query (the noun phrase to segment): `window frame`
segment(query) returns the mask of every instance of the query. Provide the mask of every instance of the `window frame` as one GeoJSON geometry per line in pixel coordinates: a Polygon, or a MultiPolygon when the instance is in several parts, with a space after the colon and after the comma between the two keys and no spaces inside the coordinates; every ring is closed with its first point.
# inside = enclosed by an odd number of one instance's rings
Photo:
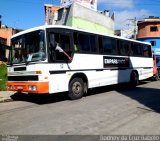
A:
{"type": "Polygon", "coordinates": [[[150,26],[150,32],[157,32],[158,30],[158,26],[150,26]]]}
{"type": "Polygon", "coordinates": [[[150,42],[152,46],[156,46],[156,41],[150,41],[150,42]]]}
{"type": "MultiPolygon", "coordinates": [[[[50,35],[51,33],[55,35],[56,34],[58,34],[59,41],[63,40],[59,37],[61,36],[65,36],[63,35],[69,36],[69,45],[70,43],[69,48],[67,51],[70,52],[69,51],[72,53],[68,55],[71,57],[73,57],[73,43],[72,30],[68,29],[56,28],[48,28],[46,29],[47,35],[47,41],[48,57],[48,62],[50,63],[54,63],[52,62],[57,63],[63,63],[70,62],[70,60],[66,58],[66,59],[59,60],[58,58],[58,61],[56,57],[54,53],[55,60],[52,60],[51,58],[52,52],[51,54],[50,39],[50,35]]],[[[66,53],[66,50],[64,50],[65,51],[66,53]]],[[[65,56],[64,57],[65,59],[65,56]]]]}

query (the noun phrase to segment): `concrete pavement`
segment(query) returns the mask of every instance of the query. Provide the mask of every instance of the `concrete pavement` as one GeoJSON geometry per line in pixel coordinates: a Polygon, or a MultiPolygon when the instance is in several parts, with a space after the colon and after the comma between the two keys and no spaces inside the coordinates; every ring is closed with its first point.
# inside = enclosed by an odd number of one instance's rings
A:
{"type": "MultiPolygon", "coordinates": [[[[135,88],[126,88],[126,85],[110,86],[90,90],[88,94],[81,99],[73,101],[66,98],[63,98],[68,94],[65,93],[60,96],[59,94],[55,95],[22,95],[16,95],[11,96],[15,102],[5,102],[0,104],[0,135],[105,135],[98,141],[106,140],[110,140],[104,136],[106,135],[141,135],[147,140],[159,140],[158,136],[156,136],[160,134],[160,125],[159,127],[160,119],[160,81],[154,81],[152,82],[148,81],[142,83],[135,88]]],[[[30,140],[34,139],[35,141],[43,139],[44,140],[48,140],[40,136],[41,139],[34,137],[25,140],[30,140]]],[[[141,140],[135,137],[134,139],[128,138],[127,140],[132,140],[136,139],[141,140]]],[[[77,140],[77,137],[73,139],[73,140],[77,140]]],[[[52,136],[52,141],[55,138],[52,136]]],[[[64,138],[68,141],[71,140],[64,138]]],[[[19,136],[18,140],[21,140],[19,136]]],[[[90,139],[83,139],[86,140],[90,139]]]]}
{"type": "Polygon", "coordinates": [[[9,101],[13,101],[12,100],[11,96],[16,92],[12,91],[0,91],[0,103],[9,101]]]}

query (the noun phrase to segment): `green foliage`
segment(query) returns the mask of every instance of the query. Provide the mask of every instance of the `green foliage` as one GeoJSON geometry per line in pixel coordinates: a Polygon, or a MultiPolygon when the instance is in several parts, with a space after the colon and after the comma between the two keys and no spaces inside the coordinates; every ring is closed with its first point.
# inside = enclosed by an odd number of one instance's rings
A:
{"type": "Polygon", "coordinates": [[[2,91],[6,90],[7,74],[7,65],[5,63],[1,63],[3,64],[0,64],[0,91],[2,91]]]}

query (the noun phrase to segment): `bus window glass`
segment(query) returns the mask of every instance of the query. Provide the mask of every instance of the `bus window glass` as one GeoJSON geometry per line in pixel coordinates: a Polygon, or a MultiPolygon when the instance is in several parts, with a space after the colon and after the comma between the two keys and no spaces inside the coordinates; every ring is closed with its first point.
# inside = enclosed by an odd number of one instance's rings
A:
{"type": "Polygon", "coordinates": [[[49,42],[51,44],[51,40],[50,42],[51,39],[50,38],[51,36],[53,36],[53,40],[54,40],[56,41],[52,41],[53,42],[52,44],[56,44],[55,45],[54,49],[50,47],[50,55],[49,57],[51,61],[64,61],[69,59],[64,53],[63,51],[65,51],[70,57],[72,53],[71,49],[70,36],[67,31],[66,35],[65,32],[61,33],[51,32],[50,34],[49,32],[49,37],[50,35],[49,40],[50,39],[49,42]],[[57,45],[59,48],[60,49],[56,49],[57,45]]]}
{"type": "Polygon", "coordinates": [[[129,55],[129,42],[128,41],[120,40],[119,41],[119,45],[120,55],[129,55]]]}
{"type": "Polygon", "coordinates": [[[60,44],[59,42],[60,46],[60,48],[61,46],[63,50],[64,49],[66,51],[70,51],[70,39],[68,35],[60,35],[60,44]]]}
{"type": "Polygon", "coordinates": [[[97,45],[96,41],[97,37],[93,35],[90,35],[90,40],[91,52],[96,52],[97,50],[96,45],[97,47],[97,45]]]}
{"type": "Polygon", "coordinates": [[[99,35],[98,40],[99,52],[101,54],[103,54],[103,50],[102,41],[102,37],[100,36],[99,35]]]}
{"type": "Polygon", "coordinates": [[[141,44],[137,43],[133,43],[131,47],[132,51],[133,51],[133,55],[136,56],[143,56],[142,50],[143,46],[141,44]]]}
{"type": "Polygon", "coordinates": [[[89,36],[90,35],[80,33],[78,36],[79,45],[81,49],[82,52],[89,52],[90,50],[89,36]]]}
{"type": "Polygon", "coordinates": [[[80,49],[77,39],[77,32],[74,32],[73,35],[73,40],[74,40],[73,44],[73,48],[75,52],[79,52],[80,50],[80,49]]]}
{"type": "Polygon", "coordinates": [[[116,40],[111,38],[106,37],[104,38],[103,39],[103,49],[104,53],[109,54],[116,54],[116,40]]]}
{"type": "Polygon", "coordinates": [[[143,48],[143,53],[145,57],[151,57],[151,55],[150,46],[148,45],[144,45],[143,48]]]}

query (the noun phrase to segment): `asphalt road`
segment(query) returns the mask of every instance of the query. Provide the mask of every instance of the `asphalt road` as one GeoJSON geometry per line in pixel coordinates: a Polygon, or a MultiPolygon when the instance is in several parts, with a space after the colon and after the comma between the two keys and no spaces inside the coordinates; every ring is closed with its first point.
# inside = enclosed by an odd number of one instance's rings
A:
{"type": "Polygon", "coordinates": [[[85,96],[79,100],[72,101],[67,98],[66,93],[55,95],[44,96],[42,95],[14,95],[11,97],[15,100],[11,102],[0,103],[0,134],[4,135],[72,135],[160,135],[160,81],[155,82],[147,81],[142,83],[135,88],[128,88],[128,85],[124,84],[122,85],[108,86],[90,90],[89,94],[85,96]]]}

